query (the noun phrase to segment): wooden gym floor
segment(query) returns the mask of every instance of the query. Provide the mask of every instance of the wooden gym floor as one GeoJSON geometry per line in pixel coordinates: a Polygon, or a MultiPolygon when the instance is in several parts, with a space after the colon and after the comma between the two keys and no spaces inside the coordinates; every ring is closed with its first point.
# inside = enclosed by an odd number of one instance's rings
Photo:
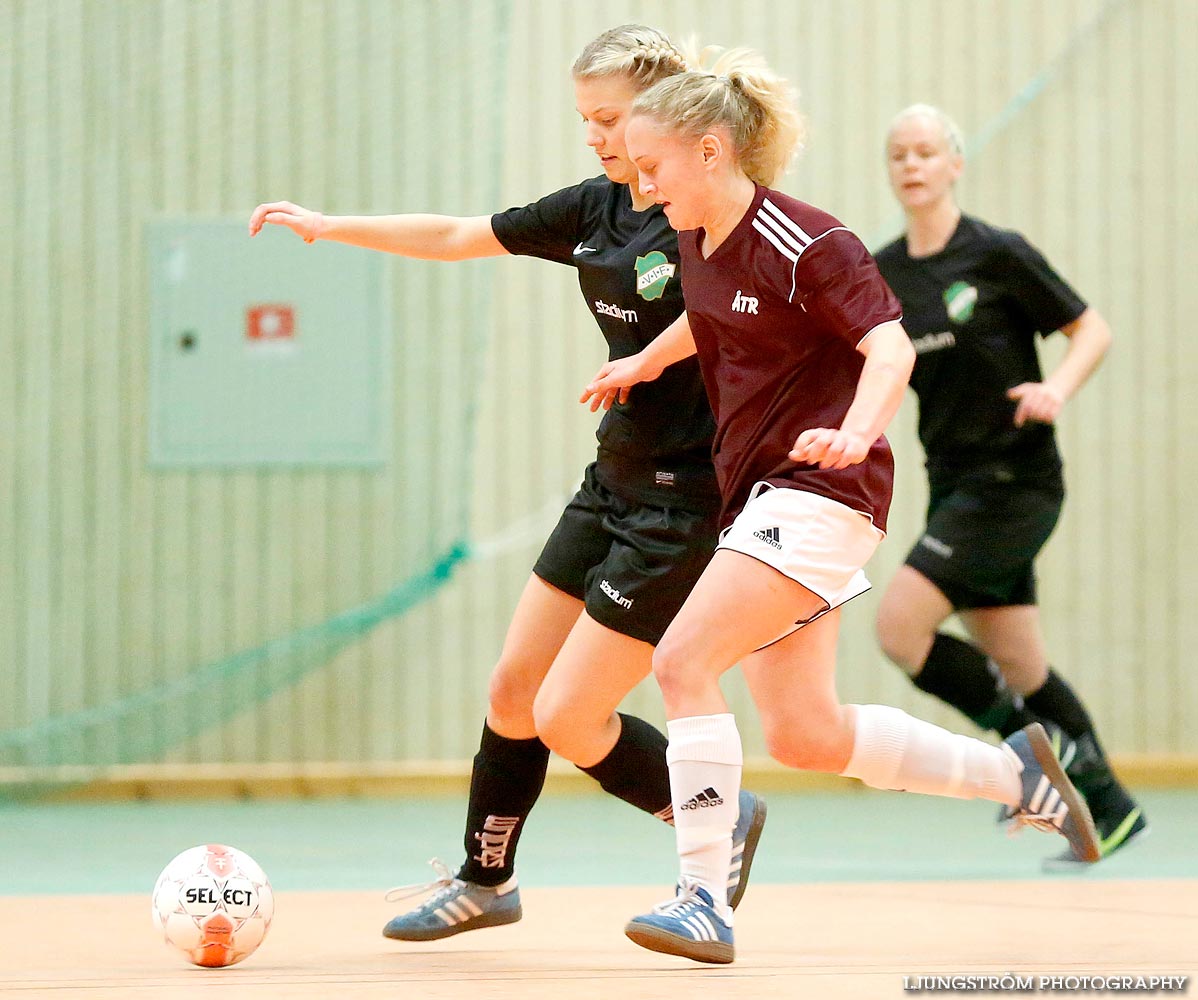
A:
{"type": "Polygon", "coordinates": [[[1079,876],[1041,876],[1037,863],[1061,842],[1030,832],[1013,841],[994,831],[992,811],[980,805],[874,793],[773,795],[751,887],[737,915],[737,962],[713,968],[643,951],[622,936],[623,923],[667,895],[674,865],[668,833],[626,808],[599,797],[547,798],[538,808],[521,845],[523,922],[427,944],[389,942],[378,931],[398,909],[381,898],[388,885],[423,878],[430,853],[458,860],[461,804],[455,798],[390,801],[231,802],[26,805],[0,806],[0,996],[94,998],[215,995],[224,998],[401,996],[509,1000],[684,997],[882,998],[903,996],[916,977],[958,974],[1192,976],[1198,969],[1198,858],[1192,846],[1198,794],[1156,791],[1142,796],[1155,829],[1143,843],[1079,876]],[[149,922],[149,892],[158,871],[175,852],[212,839],[233,843],[255,856],[271,876],[277,899],[276,919],[261,949],[242,964],[222,971],[193,968],[164,946],[149,922]]]}

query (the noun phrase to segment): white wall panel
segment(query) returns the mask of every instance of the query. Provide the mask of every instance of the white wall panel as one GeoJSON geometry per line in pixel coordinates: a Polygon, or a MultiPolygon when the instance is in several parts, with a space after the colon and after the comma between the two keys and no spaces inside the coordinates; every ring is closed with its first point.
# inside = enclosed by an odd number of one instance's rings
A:
{"type": "MultiPolygon", "coordinates": [[[[332,212],[434,211],[476,215],[521,203],[598,171],[575,113],[567,68],[583,43],[610,25],[639,19],[711,42],[755,45],[800,86],[811,128],[807,152],[781,187],[835,213],[868,240],[893,235],[901,221],[886,186],[880,145],[890,116],[913,100],[937,102],[955,115],[974,144],[960,194],[965,209],[1025,233],[1111,322],[1117,343],[1107,363],[1060,421],[1070,489],[1065,516],[1042,561],[1042,603],[1054,663],[1079,685],[1114,751],[1197,752],[1198,679],[1189,664],[1198,641],[1196,531],[1185,500],[1198,476],[1198,355],[1184,325],[1198,310],[1195,292],[1198,130],[1189,106],[1198,90],[1198,7],[1187,0],[986,0],[794,0],[788,3],[403,0],[20,0],[0,5],[0,133],[17,137],[0,150],[0,198],[11,207],[0,244],[0,681],[18,696],[0,706],[0,730],[118,699],[366,604],[431,559],[454,494],[472,499],[471,535],[482,553],[431,599],[342,651],[298,686],[170,753],[173,760],[460,758],[473,753],[491,665],[538,547],[593,451],[596,418],[573,401],[605,352],[569,269],[510,258],[460,265],[389,262],[395,338],[393,456],[383,471],[151,471],[146,466],[147,308],[142,226],[157,215],[243,218],[259,199],[287,198],[332,212]]],[[[840,689],[846,698],[895,702],[956,726],[953,716],[916,693],[877,653],[870,627],[877,591],[845,610],[840,689]]],[[[900,466],[890,536],[870,570],[883,586],[920,529],[925,491],[910,402],[891,433],[900,466]]],[[[646,683],[629,705],[660,721],[657,693],[646,683]]],[[[727,683],[738,712],[751,714],[738,678],[727,683]]],[[[755,725],[746,725],[748,752],[762,752],[755,725]]]]}

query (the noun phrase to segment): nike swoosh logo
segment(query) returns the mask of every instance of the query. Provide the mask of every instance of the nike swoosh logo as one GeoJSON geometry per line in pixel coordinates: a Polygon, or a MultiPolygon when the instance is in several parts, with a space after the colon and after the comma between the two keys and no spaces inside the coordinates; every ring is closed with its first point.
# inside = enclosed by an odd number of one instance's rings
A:
{"type": "Polygon", "coordinates": [[[581,241],[580,241],[573,250],[573,255],[580,255],[587,252],[597,252],[597,248],[585,247],[581,241]]]}

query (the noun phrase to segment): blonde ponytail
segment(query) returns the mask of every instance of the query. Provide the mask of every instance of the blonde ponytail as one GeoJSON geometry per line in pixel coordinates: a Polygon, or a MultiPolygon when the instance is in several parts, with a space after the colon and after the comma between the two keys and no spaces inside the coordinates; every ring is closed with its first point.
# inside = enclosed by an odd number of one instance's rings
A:
{"type": "Polygon", "coordinates": [[[768,187],[785,171],[795,153],[801,148],[806,126],[797,106],[798,92],[784,79],[773,72],[760,54],[748,49],[721,50],[713,47],[702,50],[697,64],[715,56],[709,70],[693,69],[660,81],[636,98],[633,113],[644,115],[691,139],[720,128],[729,132],[737,162],[749,178],[768,187]]]}

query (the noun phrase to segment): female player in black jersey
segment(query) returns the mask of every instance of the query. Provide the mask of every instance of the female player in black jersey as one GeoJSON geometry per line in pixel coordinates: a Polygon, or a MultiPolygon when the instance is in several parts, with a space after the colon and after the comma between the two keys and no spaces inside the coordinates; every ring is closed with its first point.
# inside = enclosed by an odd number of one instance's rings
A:
{"type": "MultiPolygon", "coordinates": [[[[521,918],[513,863],[520,831],[543,786],[550,749],[571,760],[613,794],[667,822],[673,822],[664,735],[644,721],[615,711],[623,697],[650,672],[653,649],[714,552],[719,497],[710,455],[713,421],[698,365],[692,359],[606,413],[598,432],[599,452],[536,562],[513,616],[490,686],[488,712],[473,770],[465,836],[466,861],[455,877],[441,865],[427,902],[389,922],[383,934],[401,940],[430,940],[521,918]]],[[[536,256],[576,268],[586,302],[607,341],[612,359],[640,351],[683,312],[676,236],[658,205],[636,190],[636,171],[627,158],[623,136],[631,101],[642,89],[685,68],[684,57],[661,31],[627,24],[607,32],[588,44],[572,67],[577,107],[605,174],[503,213],[469,218],[422,215],[333,217],[282,202],[260,205],[250,220],[251,236],[265,224],[286,225],[306,240],[327,239],[423,259],[456,260],[513,254],[536,256]]],[[[739,798],[735,864],[726,889],[729,905],[739,902],[765,815],[764,802],[746,791],[739,798]]]]}
{"type": "MultiPolygon", "coordinates": [[[[1104,857],[1147,829],[1140,809],[1111,772],[1089,715],[1070,685],[1048,663],[1035,594],[1034,560],[1056,525],[1065,493],[1053,425],[1062,408],[1100,363],[1112,339],[1107,325],[1023,237],[960,212],[953,187],[963,168],[961,132],[940,109],[920,104],[898,113],[887,134],[889,182],[907,217],[907,232],[876,254],[880,270],[903,304],[904,322],[918,354],[911,384],[919,399],[919,435],[926,453],[930,492],[927,528],[884,593],[876,622],[882,649],[923,690],[957,708],[981,726],[1005,736],[1036,719],[1053,723],[1076,744],[1064,752],[1068,773],[1086,798],[1100,834],[1104,857]],[[1070,339],[1063,361],[1046,379],[1041,374],[1034,339],[1059,330],[1070,339]],[[938,629],[955,612],[973,640],[969,643],[938,629]]],[[[1067,856],[1046,862],[1051,867],[1071,865],[1067,856]]]]}
{"type": "Polygon", "coordinates": [[[709,962],[733,961],[732,917],[723,900],[743,757],[739,733],[719,688],[719,676],[739,663],[757,706],[770,755],[790,766],[852,776],[875,787],[1002,802],[1018,821],[1062,832],[1080,858],[1097,859],[1097,842],[1084,803],[1068,781],[1041,725],[1016,733],[1001,747],[941,729],[888,706],[841,704],[834,679],[841,605],[869,588],[862,570],[884,534],[894,465],[883,432],[901,402],[915,357],[895,299],[860,240],[826,212],[767,187],[780,174],[802,132],[789,88],[758,57],[742,50],[726,53],[709,72],[688,72],[662,80],[635,100],[626,135],[628,154],[640,172],[642,191],[655,197],[678,234],[689,330],[673,327],[637,356],[607,363],[584,393],[602,399],[696,350],[717,421],[713,453],[723,500],[723,532],[718,550],[656,649],[652,668],[665,696],[680,878],[676,897],[628,923],[626,934],[643,947],[709,962]]]}

